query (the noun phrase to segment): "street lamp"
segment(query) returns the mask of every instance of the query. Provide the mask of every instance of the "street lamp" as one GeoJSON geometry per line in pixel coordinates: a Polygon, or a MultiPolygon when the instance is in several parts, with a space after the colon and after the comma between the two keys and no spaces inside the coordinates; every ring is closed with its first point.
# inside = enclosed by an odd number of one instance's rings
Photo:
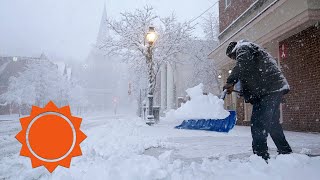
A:
{"type": "Polygon", "coordinates": [[[147,34],[146,35],[146,40],[147,40],[149,45],[148,46],[147,50],[146,59],[148,67],[148,78],[149,82],[148,89],[148,94],[147,96],[149,101],[148,108],[148,113],[147,117],[146,124],[151,125],[155,123],[153,111],[153,93],[155,86],[154,67],[154,63],[152,59],[153,55],[152,54],[153,46],[155,42],[157,39],[157,34],[154,27],[149,27],[149,30],[147,34]]]}
{"type": "Polygon", "coordinates": [[[146,38],[149,44],[149,47],[153,45],[157,38],[157,33],[156,35],[155,28],[153,27],[149,27],[149,30],[146,36],[146,38]]]}

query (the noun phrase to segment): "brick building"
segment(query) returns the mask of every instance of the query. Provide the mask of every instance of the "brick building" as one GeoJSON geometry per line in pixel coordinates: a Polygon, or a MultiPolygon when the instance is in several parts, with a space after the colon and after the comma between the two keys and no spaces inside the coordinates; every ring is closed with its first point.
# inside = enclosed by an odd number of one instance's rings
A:
{"type": "MultiPolygon", "coordinates": [[[[300,131],[320,132],[320,62],[320,0],[245,0],[241,1],[231,0],[219,0],[219,21],[220,25],[219,42],[219,46],[210,53],[209,57],[214,61],[221,76],[220,82],[221,88],[226,81],[230,71],[234,66],[235,61],[228,58],[225,54],[226,46],[232,41],[237,41],[241,39],[246,39],[261,45],[269,51],[278,61],[278,63],[289,82],[291,89],[290,93],[285,96],[286,100],[281,107],[281,120],[285,129],[289,130],[300,131]]],[[[250,121],[252,106],[244,102],[243,98],[238,98],[236,94],[233,94],[226,99],[226,107],[230,109],[236,109],[238,114],[238,124],[243,125],[248,125],[250,121]]]]}

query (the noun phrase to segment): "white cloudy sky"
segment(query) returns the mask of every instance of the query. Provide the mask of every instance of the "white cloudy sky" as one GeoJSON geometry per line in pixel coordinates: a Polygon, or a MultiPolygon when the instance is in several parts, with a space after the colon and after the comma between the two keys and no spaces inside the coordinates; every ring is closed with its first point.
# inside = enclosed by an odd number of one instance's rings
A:
{"type": "MultiPolygon", "coordinates": [[[[195,18],[218,0],[0,0],[0,56],[13,56],[17,55],[24,56],[37,56],[43,52],[50,57],[58,57],[64,59],[70,59],[81,60],[85,59],[91,47],[95,41],[98,30],[103,8],[104,1],[106,4],[108,16],[116,17],[119,16],[119,12],[127,11],[131,11],[137,8],[140,8],[147,4],[152,5],[160,16],[165,16],[170,14],[174,11],[179,20],[183,21],[195,18]]],[[[217,6],[212,10],[217,12],[217,6]]]]}

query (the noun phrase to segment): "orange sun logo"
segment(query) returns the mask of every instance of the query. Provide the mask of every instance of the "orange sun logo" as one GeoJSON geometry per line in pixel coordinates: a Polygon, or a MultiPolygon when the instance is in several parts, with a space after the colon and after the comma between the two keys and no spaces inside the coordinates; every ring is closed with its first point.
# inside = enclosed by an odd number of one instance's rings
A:
{"type": "Polygon", "coordinates": [[[32,163],[32,167],[35,168],[43,165],[48,171],[52,173],[58,165],[68,168],[70,167],[71,158],[73,157],[82,155],[80,144],[87,136],[80,130],[81,118],[72,116],[70,110],[69,106],[59,108],[51,101],[43,108],[42,108],[33,105],[30,116],[20,118],[22,129],[16,136],[16,138],[22,145],[20,153],[21,156],[25,156],[30,158],[32,163]]]}

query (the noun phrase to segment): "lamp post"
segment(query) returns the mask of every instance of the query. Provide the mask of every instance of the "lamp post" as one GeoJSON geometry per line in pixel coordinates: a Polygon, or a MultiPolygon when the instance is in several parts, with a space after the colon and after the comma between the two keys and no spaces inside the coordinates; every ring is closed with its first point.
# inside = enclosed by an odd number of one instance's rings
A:
{"type": "Polygon", "coordinates": [[[155,86],[155,80],[154,67],[153,56],[152,52],[154,43],[156,41],[157,37],[157,35],[154,27],[149,27],[149,30],[147,34],[146,35],[146,40],[148,41],[148,45],[146,57],[146,61],[148,66],[148,78],[149,82],[148,87],[148,94],[147,96],[149,101],[148,106],[148,113],[147,117],[146,124],[151,125],[152,125],[155,123],[153,111],[153,93],[155,86]]]}

